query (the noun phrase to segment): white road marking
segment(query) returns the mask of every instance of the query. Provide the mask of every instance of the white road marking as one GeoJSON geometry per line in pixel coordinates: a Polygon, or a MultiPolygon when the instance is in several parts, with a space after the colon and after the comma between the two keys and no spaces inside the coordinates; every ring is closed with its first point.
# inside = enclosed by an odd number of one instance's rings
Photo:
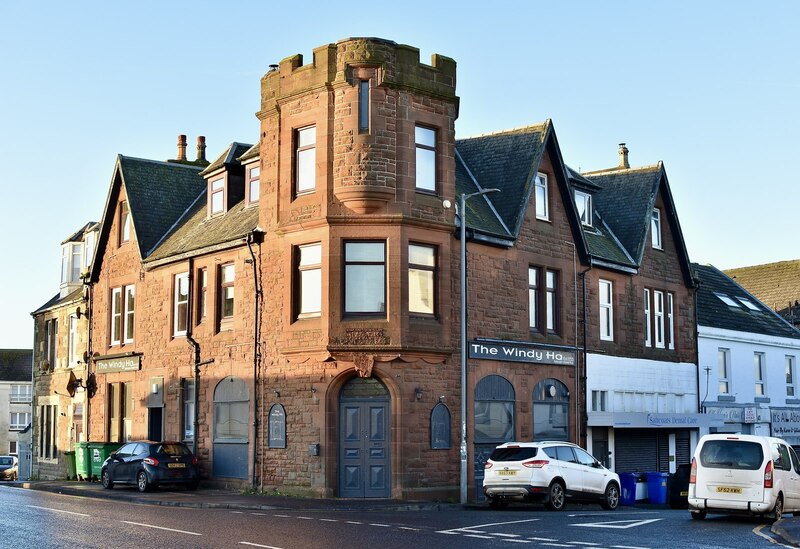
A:
{"type": "Polygon", "coordinates": [[[338,520],[336,519],[321,518],[320,520],[326,522],[338,522],[338,520]]]}
{"type": "Polygon", "coordinates": [[[491,536],[480,535],[474,534],[464,534],[465,537],[469,537],[483,539],[495,539],[491,536]]]}
{"type": "Polygon", "coordinates": [[[630,520],[616,521],[592,523],[573,524],[570,526],[603,528],[616,529],[627,529],[652,523],[659,521],[664,519],[650,519],[646,520],[630,520]]]}
{"type": "Polygon", "coordinates": [[[573,541],[569,542],[567,543],[569,543],[577,545],[590,546],[598,546],[599,544],[591,542],[573,541]]]}
{"type": "Polygon", "coordinates": [[[268,516],[264,513],[260,513],[252,512],[251,515],[258,516],[268,516]]]}
{"type": "Polygon", "coordinates": [[[344,521],[348,524],[353,524],[360,525],[364,523],[357,521],[356,521],[344,521]]]}
{"type": "Polygon", "coordinates": [[[544,542],[540,545],[546,546],[559,547],[572,547],[571,545],[560,543],[550,543],[544,542]]]}
{"type": "Polygon", "coordinates": [[[495,526],[501,526],[506,525],[533,522],[541,520],[542,519],[530,519],[514,521],[504,522],[500,522],[477,525],[471,526],[467,526],[459,528],[455,528],[447,530],[437,531],[437,533],[453,533],[472,532],[476,531],[475,529],[488,527],[495,526]]]}
{"type": "Polygon", "coordinates": [[[156,529],[167,531],[169,531],[191,535],[198,536],[202,536],[202,534],[195,532],[187,531],[158,526],[147,524],[128,521],[120,521],[127,524],[134,525],[156,529]]]}
{"type": "Polygon", "coordinates": [[[635,546],[631,546],[615,545],[610,547],[618,549],[650,549],[649,547],[635,546]]]}
{"type": "Polygon", "coordinates": [[[773,538],[761,532],[761,530],[767,525],[761,525],[752,530],[754,533],[776,545],[783,547],[792,547],[794,546],[787,545],[779,542],[773,538]]]}
{"type": "Polygon", "coordinates": [[[276,517],[285,518],[291,518],[291,516],[287,515],[279,514],[275,514],[272,516],[276,517]]]}
{"type": "Polygon", "coordinates": [[[524,543],[528,544],[533,542],[527,540],[513,539],[509,539],[505,538],[500,540],[503,541],[517,543],[524,543]]]}
{"type": "Polygon", "coordinates": [[[273,546],[264,545],[253,543],[242,541],[241,540],[240,544],[245,545],[262,548],[271,549],[281,549],[281,548],[273,546]]]}
{"type": "Polygon", "coordinates": [[[300,516],[296,517],[295,518],[303,520],[315,520],[311,517],[300,516]]]}
{"type": "Polygon", "coordinates": [[[558,541],[558,540],[551,538],[550,538],[530,537],[529,540],[538,541],[549,542],[553,542],[558,541]]]}
{"type": "Polygon", "coordinates": [[[55,512],[59,513],[68,514],[84,517],[90,517],[90,515],[88,514],[81,513],[63,510],[32,505],[26,505],[26,507],[33,508],[55,512]]]}
{"type": "Polygon", "coordinates": [[[377,523],[371,523],[368,525],[372,526],[379,527],[390,527],[390,525],[377,523]]]}
{"type": "Polygon", "coordinates": [[[491,533],[492,535],[502,537],[515,538],[520,537],[520,536],[516,534],[496,533],[491,533]]]}
{"type": "Polygon", "coordinates": [[[244,512],[242,511],[231,511],[232,514],[244,514],[244,512]]]}
{"type": "Polygon", "coordinates": [[[398,527],[399,529],[404,530],[415,531],[419,531],[419,529],[418,528],[406,527],[400,526],[402,527],[398,527]]]}

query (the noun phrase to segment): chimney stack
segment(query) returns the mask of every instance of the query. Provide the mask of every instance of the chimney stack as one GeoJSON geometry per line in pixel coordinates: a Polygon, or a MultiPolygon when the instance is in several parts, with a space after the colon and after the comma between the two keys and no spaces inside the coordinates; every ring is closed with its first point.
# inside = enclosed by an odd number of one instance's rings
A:
{"type": "Polygon", "coordinates": [[[182,134],[178,136],[178,142],[177,144],[178,148],[177,161],[187,161],[186,153],[187,143],[187,136],[182,134]]]}
{"type": "Polygon", "coordinates": [[[205,154],[206,147],[205,140],[205,136],[197,136],[197,162],[206,162],[206,152],[205,154]]]}
{"type": "Polygon", "coordinates": [[[619,168],[623,168],[628,169],[630,168],[628,157],[629,149],[627,148],[625,143],[619,143],[619,168]]]}

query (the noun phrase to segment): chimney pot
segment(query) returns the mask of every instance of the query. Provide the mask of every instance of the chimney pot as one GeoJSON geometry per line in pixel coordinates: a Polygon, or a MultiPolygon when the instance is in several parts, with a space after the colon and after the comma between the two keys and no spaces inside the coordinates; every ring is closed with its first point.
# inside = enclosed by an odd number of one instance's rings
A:
{"type": "Polygon", "coordinates": [[[622,168],[629,169],[630,167],[628,156],[629,150],[624,142],[619,144],[619,167],[622,168]]]}
{"type": "Polygon", "coordinates": [[[205,136],[197,136],[197,161],[202,162],[206,162],[206,149],[205,136]]]}
{"type": "Polygon", "coordinates": [[[182,134],[178,136],[178,141],[177,145],[178,149],[177,160],[180,161],[186,161],[186,155],[187,139],[186,135],[182,134]]]}

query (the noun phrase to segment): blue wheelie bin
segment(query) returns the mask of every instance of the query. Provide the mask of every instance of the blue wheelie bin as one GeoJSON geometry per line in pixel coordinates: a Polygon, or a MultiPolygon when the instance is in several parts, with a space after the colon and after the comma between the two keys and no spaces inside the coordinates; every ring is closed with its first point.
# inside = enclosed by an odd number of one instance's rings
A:
{"type": "Polygon", "coordinates": [[[652,472],[648,472],[646,475],[647,479],[649,500],[651,504],[666,504],[667,500],[668,473],[652,472]]]}
{"type": "Polygon", "coordinates": [[[621,498],[620,502],[622,505],[631,506],[635,505],[636,501],[636,481],[637,475],[634,473],[623,472],[619,473],[621,485],[621,498]]]}

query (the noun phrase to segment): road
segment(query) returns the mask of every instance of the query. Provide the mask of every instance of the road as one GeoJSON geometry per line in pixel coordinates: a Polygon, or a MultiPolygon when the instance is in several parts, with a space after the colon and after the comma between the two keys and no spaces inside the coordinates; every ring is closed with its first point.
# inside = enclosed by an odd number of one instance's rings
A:
{"type": "Polygon", "coordinates": [[[256,512],[143,505],[2,487],[0,491],[0,548],[79,548],[138,547],[183,548],[216,547],[296,549],[359,547],[378,547],[382,549],[417,547],[458,548],[521,547],[538,548],[629,549],[672,548],[777,548],[767,525],[757,520],[711,517],[704,521],[693,521],[685,510],[623,508],[608,513],[595,506],[574,506],[561,513],[546,512],[541,506],[515,507],[502,511],[457,508],[441,511],[307,511],[276,509],[256,512]]]}

